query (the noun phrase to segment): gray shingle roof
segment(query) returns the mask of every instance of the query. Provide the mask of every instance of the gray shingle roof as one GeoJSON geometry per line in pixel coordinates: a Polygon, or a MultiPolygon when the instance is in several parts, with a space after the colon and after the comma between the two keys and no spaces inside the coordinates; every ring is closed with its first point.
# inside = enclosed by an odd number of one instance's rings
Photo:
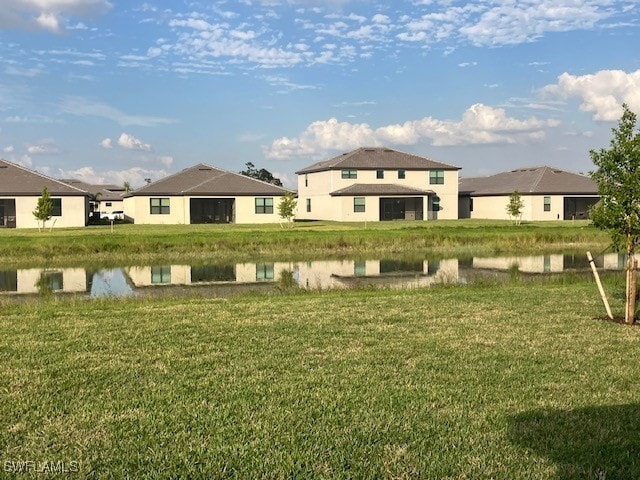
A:
{"type": "Polygon", "coordinates": [[[452,165],[434,161],[427,158],[382,147],[371,148],[367,147],[363,147],[353,151],[339,155],[329,160],[319,162],[295,172],[301,174],[340,169],[346,168],[367,170],[382,169],[427,170],[458,170],[461,168],[452,165]]]}
{"type": "Polygon", "coordinates": [[[422,190],[395,184],[354,184],[352,185],[335,191],[330,193],[331,196],[354,196],[358,195],[367,196],[405,196],[409,195],[414,196],[423,196],[431,194],[435,194],[435,192],[428,190],[422,190]]]}
{"type": "Polygon", "coordinates": [[[590,177],[565,171],[547,166],[529,167],[500,173],[486,177],[462,178],[459,183],[459,195],[483,196],[500,195],[509,195],[516,190],[522,194],[569,194],[598,195],[597,185],[590,177]]]}
{"type": "Polygon", "coordinates": [[[26,196],[41,195],[43,187],[46,187],[50,194],[56,196],[88,196],[88,193],[82,189],[69,185],[45,175],[5,160],[0,160],[0,195],[7,196],[26,196]]]}
{"type": "Polygon", "coordinates": [[[124,191],[124,187],[110,184],[92,184],[76,179],[60,179],[61,182],[79,188],[92,194],[101,194],[98,198],[99,201],[119,201],[123,200],[124,191]]]}
{"type": "Polygon", "coordinates": [[[124,196],[142,196],[157,195],[180,196],[207,196],[218,195],[223,196],[284,195],[288,190],[281,187],[236,173],[223,170],[201,163],[164,178],[131,192],[124,196]]]}

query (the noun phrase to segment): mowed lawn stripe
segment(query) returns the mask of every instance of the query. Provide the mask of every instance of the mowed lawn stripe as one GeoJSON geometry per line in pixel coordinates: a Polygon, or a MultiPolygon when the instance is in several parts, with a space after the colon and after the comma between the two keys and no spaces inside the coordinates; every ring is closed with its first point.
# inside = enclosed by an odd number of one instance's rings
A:
{"type": "Polygon", "coordinates": [[[637,429],[620,429],[619,417],[640,425],[636,395],[640,382],[630,364],[638,355],[638,329],[602,321],[602,308],[593,283],[432,288],[428,290],[304,293],[243,297],[226,300],[186,300],[48,301],[38,304],[3,304],[0,347],[0,460],[77,461],[82,475],[142,478],[257,478],[587,478],[602,471],[611,479],[640,473],[638,462],[629,454],[637,429]],[[577,438],[587,427],[594,432],[588,441],[577,438]]]}

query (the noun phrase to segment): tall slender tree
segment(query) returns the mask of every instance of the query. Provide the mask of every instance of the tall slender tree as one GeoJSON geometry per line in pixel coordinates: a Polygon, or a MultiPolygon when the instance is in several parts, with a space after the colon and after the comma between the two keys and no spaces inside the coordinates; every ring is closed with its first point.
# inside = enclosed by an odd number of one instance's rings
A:
{"type": "Polygon", "coordinates": [[[37,202],[36,209],[32,212],[38,223],[39,232],[40,231],[45,228],[46,221],[52,217],[53,209],[53,205],[48,190],[45,185],[42,190],[41,197],[39,197],[37,202]],[[40,222],[42,222],[42,227],[41,229],[40,222]]]}
{"type": "Polygon", "coordinates": [[[280,217],[287,220],[288,227],[291,228],[293,225],[293,220],[295,213],[297,202],[292,192],[287,192],[280,201],[278,208],[280,217]]]}
{"type": "Polygon", "coordinates": [[[606,231],[610,234],[613,246],[618,250],[624,250],[627,256],[626,267],[626,294],[625,321],[632,324],[635,319],[637,280],[637,271],[636,250],[640,241],[640,133],[636,127],[637,117],[624,103],[622,116],[617,127],[612,129],[613,136],[608,149],[590,150],[590,156],[598,170],[590,172],[590,176],[597,184],[601,201],[591,209],[591,218],[595,226],[606,231]]]}
{"type": "Polygon", "coordinates": [[[515,221],[516,225],[520,225],[522,216],[523,202],[520,194],[517,190],[511,193],[509,198],[509,202],[506,207],[508,215],[515,221]]]}

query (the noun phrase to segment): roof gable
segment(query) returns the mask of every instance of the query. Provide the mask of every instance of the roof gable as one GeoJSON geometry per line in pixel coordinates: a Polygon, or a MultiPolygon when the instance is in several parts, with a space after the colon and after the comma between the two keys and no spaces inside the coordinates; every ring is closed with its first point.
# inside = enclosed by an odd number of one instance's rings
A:
{"type": "Polygon", "coordinates": [[[172,196],[210,196],[214,195],[229,196],[274,195],[284,195],[288,190],[278,186],[236,173],[220,169],[203,163],[201,163],[164,178],[131,192],[127,196],[167,195],[172,196]]]}
{"type": "Polygon", "coordinates": [[[80,188],[66,184],[57,180],[35,171],[30,170],[14,163],[0,159],[0,195],[30,196],[41,195],[43,187],[46,187],[50,195],[57,196],[88,196],[88,192],[80,188]]]}
{"type": "Polygon", "coordinates": [[[348,168],[357,169],[394,169],[417,170],[459,170],[460,168],[452,165],[439,162],[420,156],[382,147],[362,147],[350,152],[344,153],[325,161],[318,162],[310,166],[296,172],[296,174],[301,174],[348,168]]]}
{"type": "Polygon", "coordinates": [[[459,194],[470,194],[478,196],[503,195],[508,195],[515,191],[525,194],[583,194],[594,195],[598,194],[597,184],[589,177],[582,175],[547,166],[539,167],[526,167],[485,177],[464,178],[459,181],[459,194]]]}

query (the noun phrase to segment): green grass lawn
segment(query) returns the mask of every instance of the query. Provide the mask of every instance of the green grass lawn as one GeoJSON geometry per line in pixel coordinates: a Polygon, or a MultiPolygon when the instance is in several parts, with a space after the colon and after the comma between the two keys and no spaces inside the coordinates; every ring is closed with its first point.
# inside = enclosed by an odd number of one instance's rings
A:
{"type": "Polygon", "coordinates": [[[278,225],[116,225],[113,233],[108,225],[73,229],[56,229],[50,231],[0,229],[0,265],[14,264],[44,264],[66,266],[89,263],[102,265],[127,263],[134,264],[146,263],[158,260],[207,261],[223,258],[230,260],[268,259],[275,260],[306,260],[327,256],[435,253],[452,255],[463,254],[498,254],[502,252],[537,252],[576,248],[604,248],[609,243],[608,236],[584,222],[538,222],[515,226],[508,222],[472,220],[442,221],[433,222],[383,222],[350,224],[330,222],[298,222],[292,229],[282,228],[278,225]]]}
{"type": "MultiPolygon", "coordinates": [[[[426,290],[301,293],[241,297],[225,300],[142,300],[88,301],[52,300],[30,304],[0,303],[0,460],[6,469],[18,461],[77,462],[80,477],[101,478],[276,478],[621,479],[640,478],[640,378],[636,372],[640,329],[600,320],[604,312],[594,283],[577,281],[567,284],[438,287],[426,290]]],[[[621,311],[620,299],[614,297],[614,309],[621,311]]]]}

